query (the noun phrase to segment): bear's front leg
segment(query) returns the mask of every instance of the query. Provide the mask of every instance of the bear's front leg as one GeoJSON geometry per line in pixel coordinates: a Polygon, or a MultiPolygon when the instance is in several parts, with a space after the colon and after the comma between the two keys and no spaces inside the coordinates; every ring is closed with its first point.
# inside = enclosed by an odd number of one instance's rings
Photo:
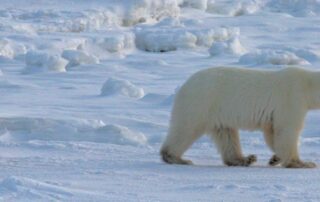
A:
{"type": "Polygon", "coordinates": [[[312,162],[304,162],[300,160],[298,149],[299,141],[300,129],[286,128],[275,128],[274,144],[275,156],[279,158],[283,167],[290,168],[312,168],[316,167],[316,164],[312,162]]]}
{"type": "Polygon", "coordinates": [[[163,161],[170,164],[174,164],[191,165],[193,164],[191,160],[189,160],[182,158],[182,156],[187,149],[192,145],[192,143],[202,135],[202,130],[192,130],[184,124],[171,124],[169,132],[167,137],[161,148],[160,154],[162,158],[163,161]]]}
{"type": "Polygon", "coordinates": [[[254,155],[250,155],[246,157],[244,157],[242,153],[241,148],[238,131],[237,129],[227,128],[221,128],[213,130],[211,136],[215,143],[218,150],[221,155],[223,162],[228,166],[249,166],[253,163],[257,161],[257,157],[254,155]]]}

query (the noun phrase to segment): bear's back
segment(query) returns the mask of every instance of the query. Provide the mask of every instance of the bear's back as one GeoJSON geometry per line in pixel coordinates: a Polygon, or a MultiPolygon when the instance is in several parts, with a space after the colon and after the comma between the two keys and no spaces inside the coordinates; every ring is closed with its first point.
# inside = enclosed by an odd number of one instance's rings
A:
{"type": "Polygon", "coordinates": [[[187,89],[193,91],[207,91],[220,90],[224,92],[223,94],[230,93],[236,89],[243,88],[243,90],[256,89],[272,89],[275,84],[281,81],[280,75],[278,75],[280,71],[260,70],[243,68],[221,67],[216,67],[199,71],[190,77],[183,86],[188,86],[187,89]]]}
{"type": "Polygon", "coordinates": [[[288,101],[284,95],[290,94],[290,91],[296,91],[296,85],[300,85],[299,79],[304,71],[296,68],[290,68],[278,70],[269,70],[223,67],[217,67],[200,71],[190,77],[182,87],[177,95],[177,103],[183,103],[182,109],[192,114],[195,120],[201,117],[212,116],[206,120],[212,121],[211,125],[215,125],[219,122],[232,126],[239,126],[239,128],[254,129],[257,125],[270,120],[272,111],[281,106],[288,101]],[[261,113],[264,113],[262,117],[261,113]]]}

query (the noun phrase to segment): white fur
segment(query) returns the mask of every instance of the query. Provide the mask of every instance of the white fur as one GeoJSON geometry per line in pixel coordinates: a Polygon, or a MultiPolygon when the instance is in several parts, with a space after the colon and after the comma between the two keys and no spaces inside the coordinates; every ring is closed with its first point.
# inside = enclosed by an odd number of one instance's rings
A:
{"type": "Polygon", "coordinates": [[[255,160],[253,156],[243,158],[238,135],[238,129],[251,130],[260,130],[264,132],[266,143],[279,159],[284,167],[314,167],[316,164],[302,162],[299,158],[298,147],[299,137],[307,111],[311,109],[320,108],[320,72],[313,72],[297,68],[288,68],[277,71],[257,70],[240,68],[218,67],[200,71],[190,77],[177,93],[172,113],[169,132],[161,150],[163,160],[169,163],[192,163],[181,158],[181,157],[191,144],[203,134],[210,134],[215,142],[225,164],[249,166],[255,160]]]}

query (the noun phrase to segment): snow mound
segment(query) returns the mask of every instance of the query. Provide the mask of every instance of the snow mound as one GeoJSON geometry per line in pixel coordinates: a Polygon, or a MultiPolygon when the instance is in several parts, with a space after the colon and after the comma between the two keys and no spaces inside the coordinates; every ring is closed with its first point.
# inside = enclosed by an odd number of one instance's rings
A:
{"type": "Polygon", "coordinates": [[[65,72],[66,70],[67,60],[63,59],[60,55],[56,54],[51,54],[47,52],[41,51],[28,51],[25,58],[26,62],[26,67],[24,73],[46,72],[65,72]]]}
{"type": "MultiPolygon", "coordinates": [[[[5,78],[0,78],[0,91],[10,91],[22,89],[28,87],[28,85],[25,85],[13,82],[9,80],[3,79],[5,78]]],[[[2,72],[0,70],[0,76],[2,76],[2,72]]]]}
{"type": "Polygon", "coordinates": [[[142,101],[151,103],[155,103],[159,104],[159,106],[167,107],[169,106],[171,107],[173,105],[175,98],[176,95],[179,90],[180,90],[181,86],[177,86],[174,91],[174,93],[168,95],[153,93],[149,93],[144,96],[142,100],[142,101]]]}
{"type": "Polygon", "coordinates": [[[318,0],[271,0],[267,5],[267,7],[271,9],[271,11],[278,12],[287,13],[293,16],[299,17],[316,16],[320,15],[320,1],[318,0]]]}
{"type": "Polygon", "coordinates": [[[237,37],[240,35],[240,31],[239,28],[235,27],[227,27],[229,28],[224,27],[220,27],[220,28],[211,29],[203,30],[199,30],[197,29],[193,30],[193,32],[197,37],[197,45],[200,46],[210,47],[211,46],[213,42],[218,42],[227,41],[235,37],[237,37]]]}
{"type": "Polygon", "coordinates": [[[315,62],[320,59],[320,53],[315,50],[307,49],[290,48],[286,48],[283,50],[290,52],[292,52],[299,57],[304,59],[308,61],[309,62],[315,62]]]}
{"type": "Polygon", "coordinates": [[[160,104],[163,106],[172,106],[174,102],[176,94],[171,94],[173,95],[170,95],[167,97],[162,101],[161,102],[160,104]]]}
{"type": "Polygon", "coordinates": [[[149,93],[145,95],[141,100],[145,102],[156,103],[160,101],[165,99],[168,96],[164,95],[155,93],[149,93]]]}
{"type": "Polygon", "coordinates": [[[138,87],[126,80],[119,79],[115,78],[109,78],[104,84],[101,90],[101,94],[102,96],[121,95],[128,97],[135,98],[141,98],[144,96],[144,92],[143,88],[138,87]]]}
{"type": "Polygon", "coordinates": [[[143,145],[147,143],[147,139],[144,134],[131,131],[126,127],[118,125],[106,125],[97,129],[98,134],[102,134],[101,135],[100,137],[103,142],[103,139],[107,140],[108,142],[112,142],[113,144],[126,145],[134,145],[138,144],[143,145]]]}
{"type": "Polygon", "coordinates": [[[11,34],[14,33],[20,34],[33,35],[33,36],[36,35],[36,32],[31,24],[18,22],[14,23],[13,24],[11,19],[9,20],[5,20],[0,22],[0,29],[2,32],[11,34]]]}
{"type": "Polygon", "coordinates": [[[179,49],[190,48],[194,48],[197,40],[196,36],[189,32],[185,31],[168,32],[167,30],[159,30],[158,32],[154,31],[142,33],[138,33],[136,42],[138,48],[146,51],[153,52],[162,52],[173,51],[179,49]]]}
{"type": "Polygon", "coordinates": [[[0,131],[7,131],[11,135],[7,137],[2,136],[1,139],[3,140],[9,138],[8,140],[12,139],[14,141],[26,141],[35,139],[42,140],[68,140],[70,137],[70,140],[81,140],[81,133],[89,133],[93,131],[97,128],[105,125],[102,121],[96,120],[84,120],[80,119],[72,120],[59,120],[43,118],[19,117],[15,117],[13,118],[0,118],[0,131]],[[77,138],[77,134],[79,135],[77,138]]]}
{"type": "Polygon", "coordinates": [[[86,36],[74,35],[76,36],[71,35],[73,36],[69,38],[44,38],[40,37],[38,38],[30,45],[32,50],[48,51],[48,50],[55,53],[61,53],[65,50],[83,50],[83,48],[88,40],[86,36]]]}
{"type": "Polygon", "coordinates": [[[142,98],[142,102],[143,101],[147,103],[150,103],[157,104],[164,107],[172,106],[176,94],[167,95],[154,93],[148,93],[142,98]]]}
{"type": "Polygon", "coordinates": [[[129,50],[135,47],[134,37],[135,39],[135,37],[133,33],[128,33],[124,32],[118,33],[120,32],[116,32],[114,33],[108,33],[108,36],[102,37],[98,37],[88,41],[89,44],[88,45],[90,48],[90,45],[96,46],[103,50],[107,51],[111,53],[119,52],[123,52],[125,50],[129,50]]]}
{"type": "Polygon", "coordinates": [[[264,50],[259,50],[257,51],[252,53],[248,53],[242,56],[239,60],[240,63],[244,64],[255,65],[262,64],[283,65],[306,65],[311,64],[306,60],[304,59],[299,57],[295,54],[291,52],[285,51],[264,50]]]}
{"type": "Polygon", "coordinates": [[[10,196],[15,195],[14,199],[25,200],[26,198],[29,200],[41,200],[39,199],[46,200],[55,200],[58,198],[72,197],[73,195],[71,191],[67,188],[59,186],[54,183],[45,182],[23,177],[11,176],[3,179],[0,183],[0,191],[2,199],[6,199],[10,201],[10,196]]]}
{"type": "Polygon", "coordinates": [[[3,39],[0,39],[0,57],[3,57],[9,59],[13,59],[21,55],[26,54],[27,51],[25,46],[21,45],[22,44],[17,43],[5,38],[1,38],[3,39]]]}
{"type": "Polygon", "coordinates": [[[181,4],[179,5],[182,7],[189,7],[202,10],[206,10],[208,6],[208,2],[209,4],[208,0],[183,0],[181,4]]]}
{"type": "Polygon", "coordinates": [[[224,42],[219,42],[213,43],[213,44],[209,50],[210,55],[213,56],[225,54],[238,55],[243,55],[246,51],[245,49],[240,42],[238,37],[235,37],[231,39],[224,42]]]}
{"type": "MultiPolygon", "coordinates": [[[[224,41],[229,39],[235,36],[239,35],[239,28],[224,28],[224,27],[213,29],[200,29],[197,25],[193,26],[187,26],[182,22],[178,19],[168,18],[154,25],[150,26],[145,25],[141,26],[136,29],[136,45],[139,49],[152,52],[160,52],[173,51],[178,49],[193,48],[197,46],[203,46],[210,47],[214,41],[224,41]]],[[[188,21],[184,22],[188,24],[188,21]]]]}
{"type": "Polygon", "coordinates": [[[97,64],[100,62],[98,58],[95,56],[88,53],[84,51],[78,50],[65,50],[64,52],[63,50],[62,57],[65,59],[69,61],[67,67],[71,67],[76,66],[83,64],[97,64]]]}
{"type": "Polygon", "coordinates": [[[215,14],[231,16],[235,16],[246,15],[255,13],[261,9],[261,8],[264,4],[264,2],[259,0],[254,0],[246,1],[248,0],[232,1],[225,1],[205,0],[181,0],[179,3],[180,7],[188,7],[205,11],[215,14]]]}
{"type": "Polygon", "coordinates": [[[264,5],[263,1],[256,0],[252,0],[246,1],[248,0],[236,1],[219,1],[209,0],[207,3],[207,12],[215,14],[231,16],[237,16],[253,14],[260,10],[264,5]]]}
{"type": "Polygon", "coordinates": [[[41,7],[37,9],[37,5],[32,4],[34,8],[30,9],[8,9],[17,6],[13,4],[9,7],[5,14],[7,18],[9,18],[16,23],[12,24],[3,23],[3,27],[8,31],[12,30],[13,31],[26,30],[31,33],[32,32],[72,32],[76,33],[81,32],[87,32],[99,30],[106,30],[110,27],[125,26],[131,26],[142,22],[151,21],[156,21],[168,16],[173,17],[177,17],[180,13],[180,8],[178,5],[177,0],[141,0],[129,1],[121,0],[117,1],[111,0],[107,0],[103,2],[103,6],[101,6],[101,2],[95,1],[76,3],[71,1],[60,3],[67,7],[72,7],[77,6],[74,4],[80,4],[84,7],[78,10],[74,9],[61,10],[62,7],[56,9],[52,9],[52,4],[45,2],[42,4],[48,4],[47,8],[41,7]]]}
{"type": "MultiPolygon", "coordinates": [[[[119,25],[118,19],[115,14],[107,10],[106,11],[90,10],[80,12],[70,11],[64,12],[44,11],[36,11],[36,13],[27,13],[24,15],[31,15],[32,20],[40,19],[42,23],[33,25],[35,30],[39,32],[76,32],[74,33],[82,32],[100,30],[112,25],[119,25]],[[47,12],[51,13],[52,20],[48,22],[48,17],[45,15],[43,16],[38,13],[47,12]]],[[[25,20],[24,16],[21,17],[25,20]]]]}
{"type": "Polygon", "coordinates": [[[179,8],[177,0],[139,0],[135,1],[126,1],[126,3],[122,3],[122,5],[126,5],[126,10],[123,19],[123,25],[127,26],[136,24],[142,22],[150,21],[150,19],[158,20],[168,16],[173,17],[177,17],[180,13],[180,8],[179,8]]]}
{"type": "Polygon", "coordinates": [[[0,118],[0,131],[4,131],[0,137],[0,142],[28,142],[31,140],[56,141],[81,141],[128,145],[126,144],[134,145],[142,145],[148,143],[145,135],[139,132],[133,132],[128,128],[123,126],[111,124],[106,124],[100,120],[72,119],[64,120],[60,120],[44,118],[16,117],[17,118],[0,118]]]}

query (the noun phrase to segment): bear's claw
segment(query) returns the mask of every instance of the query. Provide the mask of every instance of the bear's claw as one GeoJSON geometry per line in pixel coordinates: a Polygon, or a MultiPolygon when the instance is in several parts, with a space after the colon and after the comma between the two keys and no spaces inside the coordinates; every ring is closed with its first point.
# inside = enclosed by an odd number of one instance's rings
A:
{"type": "Polygon", "coordinates": [[[257,159],[256,155],[248,155],[250,156],[246,157],[247,162],[246,162],[248,166],[257,161],[257,159]]]}
{"type": "Polygon", "coordinates": [[[256,155],[249,155],[249,156],[241,158],[242,159],[230,160],[225,162],[226,165],[229,166],[249,166],[253,163],[257,161],[257,159],[256,155]]]}
{"type": "Polygon", "coordinates": [[[288,164],[284,166],[287,168],[315,168],[316,166],[316,164],[312,162],[303,162],[299,160],[297,161],[292,161],[288,164]]]}
{"type": "Polygon", "coordinates": [[[193,165],[193,162],[190,160],[182,159],[181,157],[177,157],[173,155],[171,155],[168,151],[164,150],[165,151],[161,151],[162,160],[167,163],[170,164],[174,164],[189,165],[193,165]]]}
{"type": "Polygon", "coordinates": [[[280,162],[280,158],[278,156],[274,155],[270,158],[269,163],[270,166],[275,166],[279,164],[280,162]]]}

